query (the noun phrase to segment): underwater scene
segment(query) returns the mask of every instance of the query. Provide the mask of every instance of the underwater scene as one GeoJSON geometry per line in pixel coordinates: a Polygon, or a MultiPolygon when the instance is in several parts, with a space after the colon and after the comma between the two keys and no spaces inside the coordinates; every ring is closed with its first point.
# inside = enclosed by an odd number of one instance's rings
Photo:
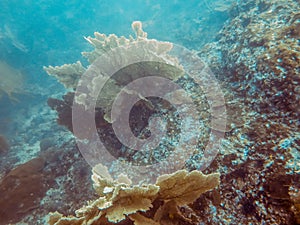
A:
{"type": "Polygon", "coordinates": [[[300,225],[300,0],[200,0],[196,1],[162,0],[92,0],[88,1],[28,0],[0,0],[0,129],[0,225],[64,225],[68,224],[97,225],[210,225],[261,224],[300,225]]]}

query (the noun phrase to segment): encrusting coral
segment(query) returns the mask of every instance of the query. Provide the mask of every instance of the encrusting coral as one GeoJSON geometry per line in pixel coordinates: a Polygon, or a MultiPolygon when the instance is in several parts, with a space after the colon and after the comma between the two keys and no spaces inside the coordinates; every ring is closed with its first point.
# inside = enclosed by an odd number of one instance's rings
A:
{"type": "Polygon", "coordinates": [[[168,174],[158,177],[156,184],[140,185],[131,185],[131,182],[126,175],[121,174],[115,181],[110,175],[106,167],[100,164],[93,168],[93,172],[92,179],[94,183],[94,188],[100,198],[89,202],[87,205],[76,211],[76,216],[64,216],[57,212],[50,213],[48,223],[52,225],[77,224],[113,224],[117,223],[122,224],[123,221],[127,221],[130,224],[140,225],[145,224],[166,225],[171,224],[175,225],[182,221],[192,222],[190,218],[184,216],[179,207],[189,204],[196,200],[200,195],[216,187],[219,183],[219,173],[205,175],[198,171],[189,172],[185,170],[178,171],[172,174],[168,174]]]}

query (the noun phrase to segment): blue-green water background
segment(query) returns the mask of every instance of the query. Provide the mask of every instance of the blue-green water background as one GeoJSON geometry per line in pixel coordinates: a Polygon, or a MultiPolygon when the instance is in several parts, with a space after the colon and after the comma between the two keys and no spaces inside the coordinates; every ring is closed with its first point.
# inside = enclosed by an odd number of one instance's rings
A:
{"type": "MultiPolygon", "coordinates": [[[[171,42],[197,52],[202,56],[207,57],[211,67],[214,62],[220,60],[217,70],[218,79],[225,82],[226,91],[233,91],[234,99],[228,98],[228,122],[233,123],[214,166],[223,176],[220,188],[222,201],[219,208],[201,201],[199,206],[208,207],[202,217],[215,224],[251,224],[273,224],[270,219],[279,224],[285,224],[287,213],[290,213],[290,206],[285,208],[281,201],[286,201],[289,187],[299,186],[299,107],[290,107],[291,97],[285,87],[288,82],[296,81],[297,76],[296,72],[292,81],[284,74],[286,69],[281,65],[282,59],[273,61],[267,57],[263,58],[272,66],[282,69],[282,73],[273,76],[274,69],[269,73],[259,69],[268,67],[257,58],[269,55],[270,51],[264,47],[269,45],[272,55],[280,57],[275,45],[282,41],[284,50],[288,50],[295,40],[287,36],[282,40],[274,38],[266,39],[265,31],[273,34],[275,29],[288,31],[293,23],[299,24],[299,16],[295,9],[299,5],[299,1],[293,0],[285,2],[281,0],[275,1],[205,0],[194,1],[164,0],[157,1],[151,0],[119,0],[115,1],[101,0],[80,1],[76,0],[65,1],[51,0],[0,0],[0,59],[22,73],[25,81],[22,90],[12,94],[16,101],[1,92],[1,75],[0,79],[0,138],[5,136],[11,148],[3,153],[0,146],[0,179],[14,168],[36,157],[50,149],[53,154],[46,169],[54,169],[53,179],[57,179],[59,186],[51,186],[54,192],[45,194],[45,200],[36,211],[28,212],[34,216],[40,216],[59,209],[66,199],[73,204],[73,191],[68,184],[68,176],[83,175],[74,186],[79,190],[84,186],[84,192],[74,200],[89,199],[93,192],[90,180],[81,181],[88,173],[82,160],[74,150],[72,133],[64,127],[57,124],[58,113],[47,105],[48,98],[60,99],[67,91],[56,79],[46,74],[42,66],[59,66],[80,60],[87,67],[87,60],[80,53],[94,49],[83,37],[92,36],[95,31],[106,34],[114,34],[127,37],[134,34],[131,28],[132,21],[140,20],[143,24],[143,28],[148,34],[148,38],[171,42]],[[258,33],[252,33],[248,25],[256,26],[258,33]],[[67,170],[68,163],[72,164],[73,169],[67,170]],[[252,46],[247,44],[252,37],[252,46]],[[293,185],[288,179],[295,179],[293,185]],[[286,193],[281,200],[281,192],[286,193]],[[289,18],[294,15],[296,20],[289,18]]],[[[297,59],[293,57],[286,66],[287,70],[297,59]]],[[[27,220],[36,224],[37,218],[31,218],[29,214],[27,220]]],[[[68,214],[70,209],[68,204],[62,209],[68,214]]],[[[295,86],[294,92],[299,91],[295,86]]]]}

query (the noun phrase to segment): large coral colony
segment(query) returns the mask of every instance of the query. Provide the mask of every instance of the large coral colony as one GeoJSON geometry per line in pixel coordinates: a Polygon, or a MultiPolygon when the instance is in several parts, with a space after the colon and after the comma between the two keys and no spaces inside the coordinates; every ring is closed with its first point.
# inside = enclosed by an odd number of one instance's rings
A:
{"type": "MultiPolygon", "coordinates": [[[[180,212],[179,208],[191,203],[195,200],[203,193],[215,187],[219,184],[219,173],[213,173],[209,175],[205,175],[198,171],[189,172],[186,170],[180,170],[172,174],[165,174],[159,177],[154,185],[130,185],[132,182],[127,176],[122,174],[118,176],[116,180],[111,177],[106,167],[101,164],[94,166],[92,178],[95,190],[100,197],[82,208],[76,211],[76,216],[71,216],[65,217],[59,213],[51,213],[49,221],[50,224],[109,224],[127,221],[136,224],[175,224],[180,222],[187,222],[191,223],[197,221],[197,217],[193,218],[186,217],[180,212]]],[[[86,38],[95,48],[94,52],[84,54],[88,59],[91,64],[100,56],[109,50],[113,50],[118,47],[125,47],[118,54],[122,60],[128,60],[128,57],[139,55],[140,49],[142,49],[142,55],[158,62],[173,62],[177,66],[177,61],[166,53],[173,47],[171,43],[147,39],[147,33],[143,32],[141,22],[133,22],[132,27],[137,37],[128,39],[112,35],[107,36],[95,32],[95,38],[90,37],[86,38]]],[[[75,88],[81,84],[80,78],[84,69],[80,62],[69,65],[64,65],[60,67],[44,67],[49,74],[54,76],[67,87],[75,88]]],[[[128,72],[122,70],[122,76],[131,75],[130,79],[135,79],[135,74],[144,73],[150,73],[155,69],[156,74],[162,74],[170,78],[174,79],[178,77],[182,74],[180,69],[176,69],[164,64],[160,64],[159,70],[156,69],[157,64],[146,63],[129,69],[128,72]],[[138,73],[134,72],[138,69],[138,73]]],[[[106,115],[109,110],[109,105],[112,100],[110,95],[101,100],[97,100],[96,107],[103,110],[103,121],[101,126],[110,126],[110,118],[106,115]]],[[[103,78],[103,73],[90,78],[91,90],[94,89],[103,78]]],[[[113,82],[109,82],[110,91],[117,88],[118,82],[128,79],[128,77],[117,78],[113,82]]],[[[79,96],[74,98],[74,104],[87,104],[81,99],[87,96],[79,96]]],[[[146,111],[139,109],[141,113],[146,115],[147,107],[146,111]]],[[[85,109],[90,106],[84,105],[85,109]]]]}

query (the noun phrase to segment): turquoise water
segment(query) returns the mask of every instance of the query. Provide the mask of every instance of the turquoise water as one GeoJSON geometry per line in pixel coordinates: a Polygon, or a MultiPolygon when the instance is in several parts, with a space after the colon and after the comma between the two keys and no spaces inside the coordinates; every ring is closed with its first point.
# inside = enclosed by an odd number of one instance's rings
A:
{"type": "MultiPolygon", "coordinates": [[[[87,81],[98,90],[95,80],[79,78],[76,72],[71,73],[74,85],[66,86],[67,82],[60,78],[71,74],[65,71],[57,76],[48,76],[46,67],[70,64],[81,61],[83,71],[89,71],[91,64],[100,70],[105,68],[106,64],[114,63],[114,57],[100,58],[111,50],[113,56],[130,61],[129,50],[131,45],[135,56],[144,47],[147,61],[159,61],[158,65],[134,63],[123,70],[116,72],[112,78],[114,85],[106,84],[104,97],[111,98],[108,91],[120,90],[126,85],[150,74],[164,77],[187,93],[188,98],[180,92],[165,91],[174,101],[162,100],[161,96],[154,96],[162,89],[170,90],[171,85],[163,85],[161,80],[153,86],[159,89],[155,92],[144,83],[143,91],[149,91],[152,96],[139,95],[139,103],[134,105],[128,117],[130,129],[136,138],[146,141],[155,131],[167,132],[167,136],[159,135],[163,141],[153,149],[145,144],[143,153],[137,153],[133,147],[123,143],[120,139],[127,132],[114,133],[114,122],[110,116],[113,106],[96,98],[92,118],[97,136],[112,155],[121,161],[141,166],[165,160],[170,169],[181,153],[186,157],[179,169],[202,171],[204,174],[219,173],[220,183],[187,204],[174,203],[178,210],[169,209],[168,200],[156,198],[150,200],[152,205],[142,215],[156,224],[300,224],[300,218],[300,129],[299,112],[300,106],[300,49],[299,44],[300,36],[299,1],[277,1],[272,2],[251,0],[244,2],[235,0],[165,1],[144,0],[128,1],[37,1],[4,1],[0,2],[0,124],[0,224],[48,224],[49,213],[57,211],[64,215],[72,215],[89,200],[93,201],[99,197],[93,188],[92,167],[98,163],[97,158],[104,157],[90,135],[88,103],[77,103],[85,97],[78,97],[80,90],[90,90],[87,81]],[[126,51],[113,51],[114,47],[110,47],[110,34],[127,38],[126,51]],[[104,39],[93,39],[95,31],[106,35],[104,39]],[[97,40],[106,51],[96,47],[88,43],[97,40]],[[152,49],[144,43],[151,39],[157,48],[152,49]],[[82,148],[84,137],[88,145],[88,155],[82,148]],[[82,57],[82,52],[92,52],[92,58],[82,57]],[[169,50],[157,51],[161,45],[169,46],[169,50]],[[134,48],[137,41],[143,42],[139,48],[134,48]],[[211,142],[218,143],[217,147],[210,147],[211,142]],[[82,134],[75,130],[79,124],[82,134]],[[93,61],[94,53],[100,60],[93,61]],[[147,39],[143,35],[143,31],[148,33],[147,39]],[[164,63],[176,68],[164,67],[164,63]],[[185,75],[179,75],[182,68],[185,75]],[[160,116],[163,120],[156,121],[160,116]]],[[[139,174],[117,162],[101,161],[111,174],[127,173],[128,177],[138,186],[165,173],[173,173],[178,169],[151,171],[138,170],[139,174]]],[[[105,213],[99,224],[135,224],[130,212],[119,223],[105,219],[105,213]]],[[[126,106],[118,104],[118,111],[121,115],[126,106]]],[[[122,203],[112,202],[112,209],[122,203]]],[[[135,95],[127,89],[126,96],[135,95]]],[[[107,194],[112,187],[105,186],[107,194]]],[[[193,191],[186,187],[187,194],[193,191]]],[[[180,189],[185,183],[175,188],[180,189]]]]}

